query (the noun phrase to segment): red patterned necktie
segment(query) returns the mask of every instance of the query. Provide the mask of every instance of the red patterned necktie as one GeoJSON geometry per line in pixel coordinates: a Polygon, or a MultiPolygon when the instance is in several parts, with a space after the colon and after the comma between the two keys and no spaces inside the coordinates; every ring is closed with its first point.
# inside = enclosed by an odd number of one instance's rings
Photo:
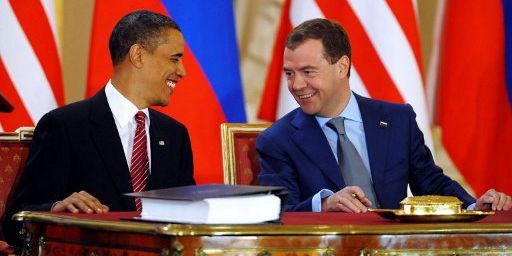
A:
{"type": "MultiPolygon", "coordinates": [[[[131,178],[134,192],[138,192],[143,191],[145,187],[149,176],[149,164],[147,148],[147,138],[145,130],[145,116],[144,112],[140,111],[135,115],[135,118],[137,125],[133,144],[130,171],[131,178]]],[[[140,199],[136,198],[135,200],[137,211],[141,212],[142,208],[142,204],[140,199]]]]}

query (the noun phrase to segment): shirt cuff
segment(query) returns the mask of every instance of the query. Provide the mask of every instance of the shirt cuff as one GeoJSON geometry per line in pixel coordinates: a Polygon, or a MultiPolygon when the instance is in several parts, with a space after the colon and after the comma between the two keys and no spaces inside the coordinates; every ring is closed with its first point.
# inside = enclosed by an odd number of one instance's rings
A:
{"type": "Polygon", "coordinates": [[[467,210],[474,210],[476,206],[476,203],[474,203],[470,205],[467,207],[467,210]]]}
{"type": "Polygon", "coordinates": [[[328,189],[323,189],[313,196],[312,201],[312,212],[321,212],[321,203],[322,199],[330,196],[334,194],[335,193],[328,189]]]}

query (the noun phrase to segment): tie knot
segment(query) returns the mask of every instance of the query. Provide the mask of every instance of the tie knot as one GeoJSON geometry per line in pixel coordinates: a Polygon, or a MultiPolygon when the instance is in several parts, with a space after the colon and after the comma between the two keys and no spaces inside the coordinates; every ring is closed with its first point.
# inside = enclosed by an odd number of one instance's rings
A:
{"type": "Polygon", "coordinates": [[[145,122],[145,116],[146,116],[144,112],[140,111],[139,110],[135,116],[135,122],[136,120],[137,124],[142,124],[140,123],[144,124],[145,122]]]}
{"type": "Polygon", "coordinates": [[[332,129],[340,135],[344,135],[345,133],[344,122],[344,118],[342,117],[336,117],[334,118],[333,118],[327,122],[327,126],[332,129]]]}

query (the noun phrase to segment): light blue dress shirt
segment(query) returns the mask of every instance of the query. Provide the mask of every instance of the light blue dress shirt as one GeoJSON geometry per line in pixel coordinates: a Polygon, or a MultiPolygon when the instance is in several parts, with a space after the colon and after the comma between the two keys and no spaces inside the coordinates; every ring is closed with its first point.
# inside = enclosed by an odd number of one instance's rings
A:
{"type": "MultiPolygon", "coordinates": [[[[344,123],[346,135],[352,143],[361,157],[364,165],[368,171],[371,179],[371,174],[365,134],[360,110],[355,96],[351,92],[348,104],[342,112],[338,116],[346,118],[344,123]]],[[[335,158],[337,159],[337,146],[338,134],[326,125],[328,121],[332,119],[318,116],[314,116],[326,137],[335,158]]],[[[321,212],[321,199],[322,199],[335,193],[327,189],[323,189],[312,197],[312,212],[321,212]]]]}

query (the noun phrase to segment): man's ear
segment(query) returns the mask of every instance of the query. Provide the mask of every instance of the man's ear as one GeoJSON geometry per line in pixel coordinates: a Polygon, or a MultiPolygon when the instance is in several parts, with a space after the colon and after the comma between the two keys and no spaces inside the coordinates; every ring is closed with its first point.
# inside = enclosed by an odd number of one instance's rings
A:
{"type": "Polygon", "coordinates": [[[338,60],[337,64],[339,68],[339,76],[343,78],[348,76],[348,74],[350,67],[350,62],[351,60],[345,55],[344,55],[338,60]]]}
{"type": "Polygon", "coordinates": [[[133,44],[130,48],[128,54],[129,60],[131,64],[137,68],[141,68],[143,65],[143,55],[145,54],[145,50],[143,46],[139,44],[133,44]]]}

